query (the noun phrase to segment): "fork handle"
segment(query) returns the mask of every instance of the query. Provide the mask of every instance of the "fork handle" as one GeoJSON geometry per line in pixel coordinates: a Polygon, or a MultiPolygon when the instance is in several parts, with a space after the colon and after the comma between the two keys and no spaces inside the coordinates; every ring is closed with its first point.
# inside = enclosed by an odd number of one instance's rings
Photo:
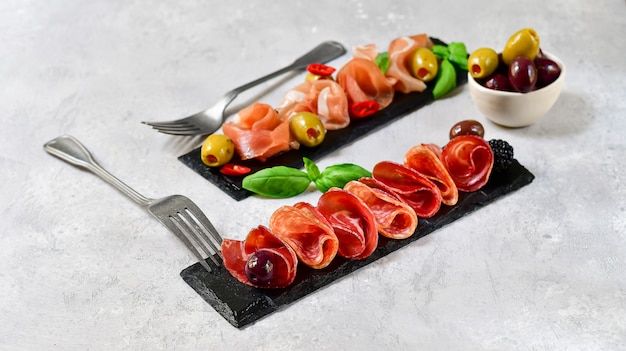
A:
{"type": "Polygon", "coordinates": [[[45,151],[69,163],[86,169],[97,175],[103,179],[142,206],[148,206],[152,200],[143,196],[114,176],[97,163],[87,148],[77,139],[69,135],[63,135],[52,140],[44,144],[45,151]]]}
{"type": "Polygon", "coordinates": [[[327,41],[320,44],[302,56],[298,58],[291,64],[283,68],[248,83],[229,91],[226,95],[230,102],[242,92],[282,74],[295,70],[301,70],[306,68],[309,64],[316,63],[325,63],[346,53],[346,49],[340,43],[333,41],[327,41]]]}

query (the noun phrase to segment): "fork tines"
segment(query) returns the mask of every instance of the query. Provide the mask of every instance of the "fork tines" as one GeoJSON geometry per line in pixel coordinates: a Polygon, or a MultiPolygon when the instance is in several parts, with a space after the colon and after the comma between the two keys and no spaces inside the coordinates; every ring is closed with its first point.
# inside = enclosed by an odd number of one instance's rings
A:
{"type": "Polygon", "coordinates": [[[188,204],[184,209],[168,216],[172,224],[178,229],[176,232],[181,234],[179,237],[198,259],[201,265],[210,272],[212,269],[209,263],[214,263],[214,268],[221,266],[221,251],[220,251],[222,239],[218,232],[199,208],[192,204],[188,204]],[[207,258],[211,260],[208,263],[206,259],[207,258]]]}

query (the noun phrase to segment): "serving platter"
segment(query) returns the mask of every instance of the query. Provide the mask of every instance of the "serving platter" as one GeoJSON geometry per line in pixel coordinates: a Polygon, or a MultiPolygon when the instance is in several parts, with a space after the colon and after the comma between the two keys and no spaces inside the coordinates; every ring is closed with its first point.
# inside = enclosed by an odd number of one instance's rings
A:
{"type": "MultiPolygon", "coordinates": [[[[241,160],[236,153],[231,162],[232,163],[249,167],[253,173],[261,169],[281,165],[297,168],[303,167],[303,156],[316,161],[348,144],[373,132],[386,125],[435,101],[432,94],[435,82],[429,82],[425,91],[406,94],[396,92],[392,103],[387,107],[368,117],[359,119],[353,119],[349,125],[343,129],[328,131],[324,140],[321,144],[313,148],[303,147],[297,150],[293,150],[274,156],[263,162],[256,160],[241,160]]],[[[220,173],[219,169],[206,166],[201,159],[201,148],[197,148],[177,158],[183,163],[201,176],[209,181],[237,201],[243,200],[254,193],[242,188],[242,181],[244,176],[230,176],[220,173]]],[[[457,88],[467,83],[467,73],[455,66],[457,82],[457,88]]],[[[446,43],[436,38],[431,38],[434,44],[447,45],[446,43]]]]}
{"type": "Polygon", "coordinates": [[[442,206],[438,213],[431,218],[425,219],[420,218],[418,227],[413,235],[406,239],[398,240],[390,239],[380,236],[378,247],[371,256],[363,260],[348,260],[337,256],[330,265],[324,269],[316,270],[300,264],[295,280],[289,287],[278,289],[260,289],[248,286],[238,281],[223,267],[207,272],[199,263],[189,266],[180,273],[184,281],[191,287],[225,319],[232,325],[238,328],[242,328],[264,317],[287,307],[298,300],[371,263],[431,233],[436,230],[493,202],[498,199],[531,183],[535,179],[534,175],[517,161],[513,159],[513,164],[504,171],[492,174],[488,183],[478,191],[469,193],[459,192],[459,202],[453,206],[442,206]]]}

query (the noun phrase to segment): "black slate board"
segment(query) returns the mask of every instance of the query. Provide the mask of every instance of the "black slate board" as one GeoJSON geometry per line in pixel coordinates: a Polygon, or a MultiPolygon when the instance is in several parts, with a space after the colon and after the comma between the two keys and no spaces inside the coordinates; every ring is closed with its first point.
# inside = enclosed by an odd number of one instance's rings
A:
{"type": "MultiPolygon", "coordinates": [[[[418,109],[434,101],[432,94],[434,83],[430,82],[424,92],[406,94],[396,93],[392,103],[384,109],[366,118],[352,120],[349,126],[340,130],[328,131],[324,141],[315,148],[302,147],[298,150],[294,150],[272,157],[265,162],[261,162],[257,160],[241,160],[238,155],[234,156],[231,162],[249,167],[253,173],[261,169],[281,165],[299,168],[303,167],[303,156],[315,161],[328,154],[380,128],[385,125],[418,109]]],[[[211,168],[202,163],[200,147],[178,158],[182,162],[197,173],[211,182],[234,199],[239,201],[253,194],[241,187],[243,176],[227,176],[220,173],[218,168],[211,168]]],[[[467,83],[467,72],[456,68],[457,78],[457,88],[467,83]]],[[[435,44],[448,45],[438,39],[431,38],[435,44]]]]}
{"type": "Polygon", "coordinates": [[[241,283],[231,276],[227,270],[221,267],[209,273],[198,263],[184,269],[179,275],[207,302],[230,323],[234,326],[240,328],[255,322],[265,316],[281,309],[346,275],[373,262],[462,217],[532,182],[535,176],[516,160],[506,171],[492,174],[488,184],[478,191],[470,193],[461,193],[456,206],[443,206],[434,217],[427,219],[419,219],[419,224],[413,236],[402,240],[394,240],[380,237],[378,248],[366,260],[356,261],[337,257],[331,265],[321,270],[315,270],[299,264],[296,280],[288,288],[278,289],[257,289],[241,283]]]}

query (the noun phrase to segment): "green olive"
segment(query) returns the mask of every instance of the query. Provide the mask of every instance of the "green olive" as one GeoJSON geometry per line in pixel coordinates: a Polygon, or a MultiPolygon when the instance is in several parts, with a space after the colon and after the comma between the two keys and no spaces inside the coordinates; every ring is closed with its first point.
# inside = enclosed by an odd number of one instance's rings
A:
{"type": "Polygon", "coordinates": [[[201,158],[203,163],[210,167],[216,167],[221,166],[229,162],[232,158],[234,154],[234,142],[228,137],[222,134],[212,134],[206,138],[201,148],[201,158]]]}
{"type": "Polygon", "coordinates": [[[323,76],[308,72],[307,71],[307,75],[305,77],[305,81],[326,80],[333,80],[332,76],[323,76]]]}
{"type": "Polygon", "coordinates": [[[497,70],[499,64],[498,55],[494,49],[488,48],[479,48],[470,55],[468,59],[468,70],[471,76],[478,79],[487,77],[497,70]]]}
{"type": "Polygon", "coordinates": [[[540,39],[536,31],[531,28],[525,28],[512,35],[507,42],[502,53],[502,59],[508,66],[517,56],[525,56],[532,60],[536,57],[539,51],[540,43],[540,39]]]}
{"type": "Polygon", "coordinates": [[[298,112],[291,117],[289,123],[291,132],[302,145],[309,147],[314,147],[320,144],[324,139],[326,134],[326,130],[322,122],[318,116],[310,112],[298,112]]]}
{"type": "Polygon", "coordinates": [[[431,50],[427,48],[422,47],[415,50],[410,59],[411,74],[415,77],[425,82],[431,81],[437,76],[438,68],[438,63],[437,58],[431,50]]]}

